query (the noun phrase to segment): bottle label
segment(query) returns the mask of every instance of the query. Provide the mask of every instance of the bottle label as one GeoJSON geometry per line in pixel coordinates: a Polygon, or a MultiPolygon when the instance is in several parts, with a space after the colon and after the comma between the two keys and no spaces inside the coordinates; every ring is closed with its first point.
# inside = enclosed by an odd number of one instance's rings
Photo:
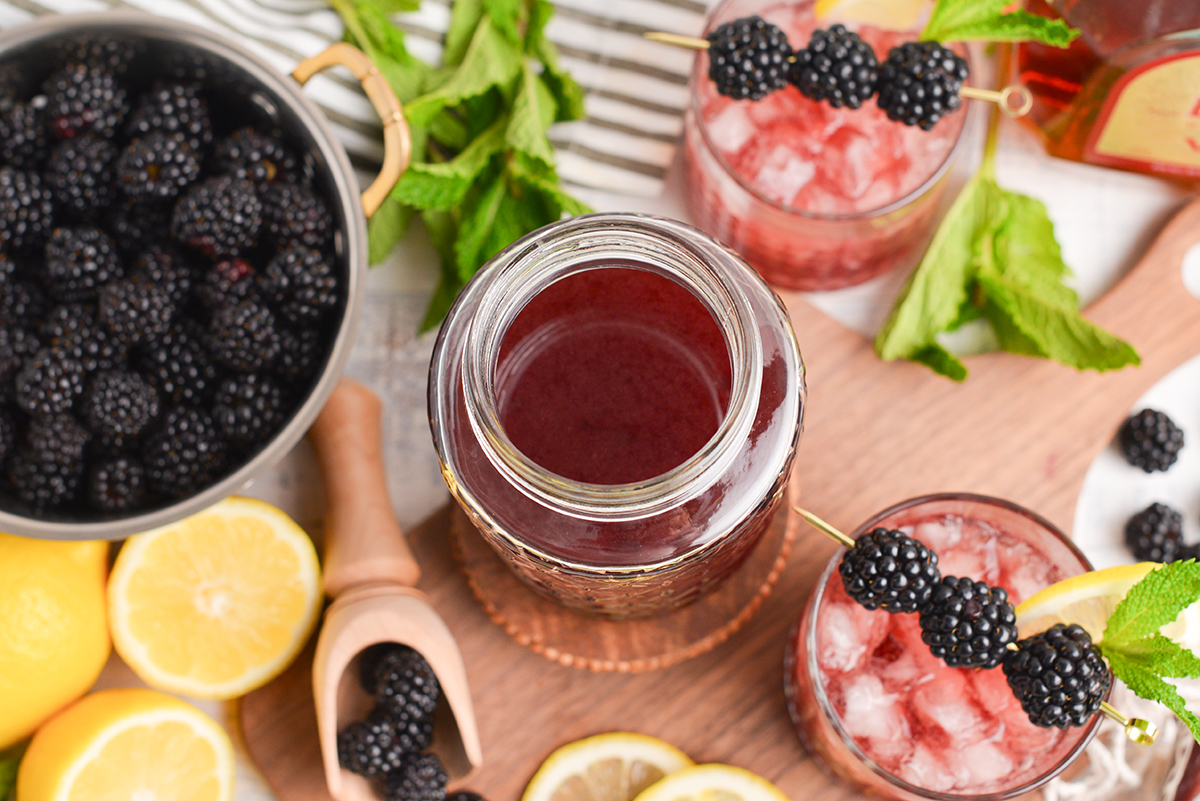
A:
{"type": "Polygon", "coordinates": [[[1085,145],[1084,160],[1108,166],[1200,178],[1200,53],[1180,53],[1145,63],[1129,70],[1112,87],[1099,113],[1098,120],[1085,145]]]}

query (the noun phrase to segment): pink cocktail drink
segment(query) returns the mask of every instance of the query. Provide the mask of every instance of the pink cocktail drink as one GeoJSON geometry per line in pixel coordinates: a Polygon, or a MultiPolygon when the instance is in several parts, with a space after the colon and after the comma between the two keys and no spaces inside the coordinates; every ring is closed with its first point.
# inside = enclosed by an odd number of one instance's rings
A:
{"type": "MultiPolygon", "coordinates": [[[[788,679],[790,708],[804,743],[836,774],[859,786],[892,799],[1006,799],[1031,790],[1058,773],[1077,756],[1093,734],[1099,718],[1084,727],[1061,730],[1035,727],[1020,707],[1000,669],[973,670],[948,667],[923,644],[917,615],[865,610],[845,593],[837,568],[842,553],[837,554],[823,574],[789,648],[788,679]]],[[[916,499],[889,510],[865,524],[855,536],[878,527],[898,528],[936,551],[942,575],[965,576],[1007,589],[1014,605],[1050,584],[1091,569],[1085,557],[1047,521],[1004,501],[968,495],[945,495],[916,499]]]]}
{"type": "MultiPolygon", "coordinates": [[[[857,284],[888,270],[915,265],[931,237],[938,201],[945,187],[944,177],[960,142],[966,116],[965,106],[940,121],[929,132],[888,120],[872,98],[859,109],[835,109],[826,103],[809,100],[791,85],[758,101],[735,100],[718,94],[708,75],[708,57],[701,51],[692,74],[692,101],[684,123],[689,210],[700,227],[734,248],[772,284],[789,289],[826,290],[857,284]]],[[[708,28],[755,13],[783,29],[793,47],[805,47],[814,29],[830,24],[815,20],[812,0],[727,0],[712,15],[708,28]]],[[[913,35],[864,26],[858,30],[882,63],[891,47],[917,38],[913,35]]]]}

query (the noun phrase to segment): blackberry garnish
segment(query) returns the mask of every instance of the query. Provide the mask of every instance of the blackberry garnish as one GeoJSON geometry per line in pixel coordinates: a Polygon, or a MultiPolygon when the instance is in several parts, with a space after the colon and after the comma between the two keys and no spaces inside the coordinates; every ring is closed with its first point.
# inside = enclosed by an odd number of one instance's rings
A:
{"type": "Polygon", "coordinates": [[[36,171],[46,157],[48,146],[45,133],[46,123],[42,110],[30,102],[16,101],[9,104],[0,114],[0,160],[18,169],[36,171]]]}
{"type": "Polygon", "coordinates": [[[117,184],[124,193],[135,200],[144,202],[163,201],[176,197],[184,188],[194,182],[200,175],[200,161],[197,155],[181,136],[155,132],[132,142],[117,160],[115,173],[117,184]]]}
{"type": "Polygon", "coordinates": [[[147,438],[143,447],[143,459],[149,486],[175,498],[190,495],[208,485],[218,476],[224,465],[226,446],[219,436],[210,416],[202,410],[194,407],[178,407],[168,411],[162,423],[147,438]]]}
{"type": "Polygon", "coordinates": [[[218,387],[213,406],[213,418],[219,430],[229,441],[239,444],[250,445],[264,440],[275,433],[283,424],[287,410],[282,389],[273,380],[254,374],[227,379],[218,387]]]}
{"type": "Polygon", "coordinates": [[[54,212],[51,193],[36,173],[20,171],[12,167],[2,167],[0,171],[0,246],[11,254],[12,250],[39,246],[50,230],[54,212]]]}
{"type": "Polygon", "coordinates": [[[298,178],[297,160],[278,139],[260,133],[251,128],[242,128],[218,143],[213,152],[216,172],[252,182],[259,187],[276,182],[292,182],[298,178]]]}
{"type": "Polygon", "coordinates": [[[43,177],[53,196],[57,209],[76,218],[85,220],[93,218],[110,204],[112,196],[113,163],[117,156],[117,150],[110,142],[95,135],[85,135],[62,141],[52,151],[46,163],[43,177]]]}
{"type": "Polygon", "coordinates": [[[280,348],[280,339],[273,316],[268,308],[253,300],[246,300],[221,308],[214,312],[209,326],[208,345],[215,359],[236,372],[246,373],[258,371],[270,364],[277,358],[280,348]]]}
{"type": "Polygon", "coordinates": [[[919,618],[923,640],[934,654],[951,667],[994,668],[1003,662],[1007,646],[1017,640],[1015,613],[1005,590],[966,578],[944,576],[935,587],[919,618]]]}
{"type": "Polygon", "coordinates": [[[445,788],[447,777],[443,767],[435,754],[406,754],[399,767],[388,774],[385,798],[389,801],[444,801],[446,796],[445,788]]]}
{"type": "Polygon", "coordinates": [[[250,298],[255,288],[255,280],[256,272],[248,261],[238,258],[218,262],[204,273],[203,282],[196,292],[200,300],[209,310],[215,310],[250,298]]]}
{"type": "Polygon", "coordinates": [[[69,303],[93,298],[100,287],[121,276],[124,272],[114,243],[110,237],[98,228],[90,227],[56,228],[45,246],[45,278],[48,289],[56,297],[69,303]]]}
{"type": "Polygon", "coordinates": [[[170,235],[171,207],[161,203],[138,203],[124,197],[115,202],[108,218],[108,228],[122,250],[128,255],[139,253],[150,247],[167,241],[170,235]]]}
{"type": "Polygon", "coordinates": [[[1153,504],[1134,515],[1127,522],[1125,528],[1125,543],[1137,560],[1167,563],[1186,558],[1182,532],[1182,517],[1181,513],[1162,503],[1153,504]]]}
{"type": "Polygon", "coordinates": [[[129,511],[141,505],[146,493],[146,482],[144,466],[134,457],[120,456],[99,462],[91,470],[88,476],[87,498],[91,507],[99,511],[112,513],[129,511]]]}
{"type": "Polygon", "coordinates": [[[67,414],[32,420],[25,433],[24,441],[8,461],[8,473],[21,499],[38,510],[62,505],[75,498],[80,486],[84,471],[84,453],[88,438],[87,432],[67,414]]]}
{"type": "Polygon", "coordinates": [[[793,52],[783,31],[757,15],[721,24],[708,35],[709,75],[719,93],[740,100],[760,100],[768,94],[787,85],[790,59],[793,52]]]}
{"type": "Polygon", "coordinates": [[[55,136],[65,139],[91,132],[111,139],[130,110],[126,91],[108,70],[79,63],[72,63],[53,75],[42,88],[49,101],[45,112],[55,136]]]}
{"type": "Polygon", "coordinates": [[[931,130],[939,119],[960,107],[962,101],[958,94],[970,73],[966,61],[936,41],[920,42],[909,42],[892,48],[886,61],[879,65],[877,86],[878,104],[891,120],[918,126],[923,130],[931,130]]]}
{"type": "Polygon", "coordinates": [[[162,288],[170,297],[172,302],[177,305],[182,304],[191,290],[194,280],[194,275],[191,267],[180,252],[168,244],[154,244],[141,253],[135,262],[133,274],[143,276],[150,282],[162,288]]]}
{"type": "Polygon", "coordinates": [[[119,444],[138,438],[158,415],[160,407],[158,393],[152,385],[136,373],[125,371],[106,371],[98,374],[92,381],[82,403],[82,416],[90,431],[103,441],[119,444]]]}
{"type": "Polygon", "coordinates": [[[54,308],[38,330],[45,345],[64,351],[70,357],[80,362],[86,372],[91,373],[100,370],[110,370],[125,362],[128,354],[128,347],[111,334],[106,328],[98,324],[95,308],[84,304],[64,304],[54,308]]]}
{"type": "Polygon", "coordinates": [[[159,390],[162,402],[167,407],[177,406],[181,404],[199,404],[207,401],[212,393],[217,379],[217,372],[208,353],[196,337],[185,328],[177,328],[143,346],[139,364],[146,374],[159,390]]]}
{"type": "Polygon", "coordinates": [[[212,140],[212,130],[206,101],[197,84],[156,84],[153,90],[143,97],[131,116],[127,131],[132,140],[154,133],[181,136],[192,152],[199,156],[212,140]]]}
{"type": "Polygon", "coordinates": [[[99,321],[111,331],[119,341],[131,345],[142,341],[153,340],[165,334],[170,327],[176,309],[166,288],[151,282],[146,275],[136,274],[104,286],[99,295],[99,321]]]}
{"type": "Polygon", "coordinates": [[[857,109],[874,94],[878,73],[878,64],[874,50],[855,33],[848,31],[842,24],[836,24],[825,30],[820,28],[814,32],[807,47],[796,51],[795,60],[790,66],[789,78],[802,94],[815,101],[827,101],[832,107],[857,109]]]}
{"type": "Polygon", "coordinates": [[[1064,728],[1083,725],[1098,711],[1111,686],[1112,675],[1084,628],[1060,623],[1041,633],[1017,642],[1015,651],[1006,651],[1003,667],[1009,686],[1032,722],[1038,726],[1064,728]]]}
{"type": "Polygon", "coordinates": [[[18,406],[33,417],[48,418],[67,413],[83,391],[85,374],[82,364],[61,350],[50,348],[44,348],[25,361],[15,380],[15,399],[18,406]]]}
{"type": "Polygon", "coordinates": [[[288,320],[299,325],[308,325],[316,322],[337,305],[338,297],[338,280],[331,262],[319,252],[302,247],[292,247],[276,255],[268,265],[259,281],[263,295],[275,304],[279,310],[288,320]]]}
{"type": "Polygon", "coordinates": [[[385,656],[380,662],[376,671],[377,682],[375,688],[375,696],[380,705],[388,711],[394,722],[421,720],[432,716],[440,697],[441,689],[430,666],[421,654],[410,648],[397,648],[385,656]]]}
{"type": "Polygon", "coordinates": [[[310,189],[302,184],[278,182],[261,189],[267,232],[278,248],[295,244],[319,250],[324,249],[332,243],[333,226],[331,216],[324,202],[310,189]]]}
{"type": "Polygon", "coordinates": [[[885,609],[890,612],[917,612],[929,600],[935,585],[941,580],[937,555],[922,543],[895,530],[877,528],[858,539],[854,547],[845,554],[839,568],[847,594],[868,609],[885,609]]]}
{"type": "Polygon", "coordinates": [[[175,207],[171,227],[172,233],[181,241],[198,251],[213,258],[233,257],[256,246],[263,223],[263,205],[250,182],[228,175],[209,179],[189,189],[175,207]]]}
{"type": "Polygon", "coordinates": [[[1118,440],[1121,452],[1130,464],[1140,468],[1145,472],[1165,471],[1174,464],[1184,444],[1184,433],[1164,412],[1148,409],[1143,409],[1126,420],[1118,432],[1118,440]]]}

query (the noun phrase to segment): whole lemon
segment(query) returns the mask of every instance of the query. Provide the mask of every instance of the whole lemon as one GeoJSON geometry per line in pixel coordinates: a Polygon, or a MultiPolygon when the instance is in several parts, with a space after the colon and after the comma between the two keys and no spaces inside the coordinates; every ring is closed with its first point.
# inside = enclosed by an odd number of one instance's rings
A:
{"type": "Polygon", "coordinates": [[[86,692],[96,680],[110,653],[105,597],[108,542],[64,542],[35,540],[0,533],[0,750],[29,736],[45,719],[86,692]]]}

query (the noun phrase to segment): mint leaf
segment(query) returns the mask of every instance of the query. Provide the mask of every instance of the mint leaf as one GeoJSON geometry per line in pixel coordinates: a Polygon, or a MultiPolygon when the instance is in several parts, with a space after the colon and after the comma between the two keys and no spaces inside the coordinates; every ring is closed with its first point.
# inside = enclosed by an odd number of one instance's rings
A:
{"type": "Polygon", "coordinates": [[[515,45],[520,46],[522,42],[522,36],[520,30],[521,24],[525,15],[524,0],[483,0],[483,6],[497,30],[515,45]]]}
{"type": "Polygon", "coordinates": [[[501,203],[507,192],[507,179],[502,169],[484,186],[462,219],[457,239],[454,244],[454,261],[457,267],[459,280],[465,284],[474,274],[482,263],[480,256],[500,209],[501,203]]]}
{"type": "Polygon", "coordinates": [[[1101,643],[1115,647],[1158,633],[1162,626],[1175,620],[1182,610],[1200,598],[1200,563],[1189,560],[1166,564],[1152,571],[1131,588],[1109,617],[1101,643]]]}
{"type": "Polygon", "coordinates": [[[481,172],[485,169],[493,156],[503,150],[505,142],[505,120],[499,120],[486,132],[475,139],[455,158],[447,162],[433,164],[421,163],[410,165],[390,195],[405,204],[422,210],[431,209],[449,210],[460,204],[481,172]]]}
{"type": "Polygon", "coordinates": [[[428,124],[432,117],[447,107],[484,93],[493,88],[507,84],[514,79],[522,68],[522,53],[496,30],[485,13],[458,70],[436,90],[411,102],[404,111],[410,123],[423,126],[428,124]]]}
{"type": "Polygon", "coordinates": [[[554,121],[557,109],[553,94],[527,64],[523,67],[521,81],[513,104],[511,117],[505,136],[506,142],[511,149],[523,153],[540,161],[547,167],[553,169],[554,152],[545,134],[546,130],[554,121]]]}
{"type": "Polygon", "coordinates": [[[454,0],[451,4],[451,16],[445,39],[442,62],[445,67],[456,67],[461,64],[475,34],[484,13],[483,0],[454,0]]]}
{"type": "Polygon", "coordinates": [[[934,39],[942,42],[959,41],[1019,41],[1032,40],[1064,49],[1080,33],[1061,20],[1051,20],[1018,10],[1008,14],[1002,13],[1011,3],[1007,0],[938,0],[928,23],[919,36],[921,40],[934,39]]]}
{"type": "Polygon", "coordinates": [[[560,66],[558,49],[545,35],[545,27],[554,12],[554,7],[550,0],[533,0],[526,32],[526,51],[539,60],[544,66],[542,78],[553,93],[558,111],[556,121],[567,121],[583,119],[585,115],[583,91],[572,77],[560,66]]]}
{"type": "Polygon", "coordinates": [[[1062,283],[1062,279],[1071,276],[1071,271],[1062,258],[1061,249],[1055,237],[1054,228],[1043,203],[1035,199],[1018,193],[1002,190],[1005,198],[1006,213],[1000,225],[995,229],[991,238],[991,259],[986,265],[1002,273],[1006,279],[1028,287],[1063,305],[1078,309],[1078,297],[1074,290],[1062,283]]]}
{"type": "Polygon", "coordinates": [[[1110,653],[1102,648],[1114,675],[1122,681],[1141,698],[1162,703],[1174,712],[1188,727],[1196,739],[1200,742],[1200,719],[1187,708],[1176,687],[1166,681],[1151,669],[1119,652],[1110,653]]]}
{"type": "Polygon", "coordinates": [[[412,210],[390,195],[382,203],[368,222],[368,264],[376,264],[385,260],[407,230],[412,217],[412,210]]]}

